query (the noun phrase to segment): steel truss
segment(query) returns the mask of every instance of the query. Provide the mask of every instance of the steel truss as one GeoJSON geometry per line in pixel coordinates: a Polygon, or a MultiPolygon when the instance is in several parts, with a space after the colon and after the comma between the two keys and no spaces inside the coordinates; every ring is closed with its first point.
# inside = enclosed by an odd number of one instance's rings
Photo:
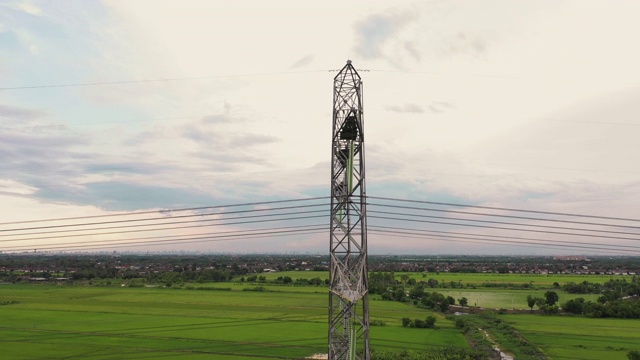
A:
{"type": "Polygon", "coordinates": [[[329,359],[370,359],[369,339],[368,278],[365,167],[363,121],[362,80],[350,61],[347,62],[334,79],[332,157],[331,192],[330,250],[329,336],[329,359]]]}

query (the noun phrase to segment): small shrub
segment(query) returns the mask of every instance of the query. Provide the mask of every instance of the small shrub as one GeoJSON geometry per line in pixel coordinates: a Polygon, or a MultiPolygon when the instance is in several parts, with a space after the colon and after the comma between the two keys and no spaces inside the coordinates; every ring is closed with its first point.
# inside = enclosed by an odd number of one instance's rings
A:
{"type": "Polygon", "coordinates": [[[411,319],[409,318],[402,318],[402,323],[403,327],[409,327],[411,323],[411,319]]]}
{"type": "Polygon", "coordinates": [[[243,288],[242,291],[251,291],[260,292],[264,292],[267,290],[262,286],[255,286],[257,287],[247,288],[243,288]]]}
{"type": "Polygon", "coordinates": [[[435,327],[436,319],[434,316],[428,316],[425,320],[426,327],[429,328],[433,328],[435,327]]]}
{"type": "Polygon", "coordinates": [[[413,323],[414,323],[416,328],[426,328],[427,326],[426,322],[423,320],[419,319],[415,319],[413,323]]]}

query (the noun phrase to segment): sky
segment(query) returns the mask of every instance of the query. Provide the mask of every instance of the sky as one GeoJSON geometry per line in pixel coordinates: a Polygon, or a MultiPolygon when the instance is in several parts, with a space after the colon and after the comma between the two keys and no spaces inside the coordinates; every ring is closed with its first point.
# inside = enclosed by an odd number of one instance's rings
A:
{"type": "MultiPolygon", "coordinates": [[[[8,228],[20,221],[329,196],[333,77],[349,58],[363,78],[368,195],[373,196],[640,219],[640,168],[638,138],[640,131],[640,51],[638,45],[640,1],[565,1],[513,0],[497,1],[171,1],[167,0],[43,1],[0,0],[0,217],[8,228]]],[[[553,254],[591,251],[469,244],[369,235],[370,253],[553,254]]],[[[190,250],[224,252],[327,252],[327,233],[283,239],[151,247],[146,250],[190,250]]]]}

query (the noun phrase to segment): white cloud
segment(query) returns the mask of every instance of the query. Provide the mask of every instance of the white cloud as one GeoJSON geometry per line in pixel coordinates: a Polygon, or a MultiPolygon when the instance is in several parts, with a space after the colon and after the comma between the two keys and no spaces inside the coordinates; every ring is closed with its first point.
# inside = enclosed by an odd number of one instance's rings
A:
{"type": "MultiPolygon", "coordinates": [[[[340,12],[332,2],[231,2],[150,0],[79,3],[65,7],[21,8],[21,20],[4,27],[18,42],[1,44],[3,71],[12,85],[142,81],[131,83],[0,92],[0,127],[9,128],[0,147],[5,188],[42,201],[70,203],[65,211],[74,212],[72,203],[115,209],[143,208],[183,201],[228,201],[275,197],[293,197],[328,191],[333,71],[351,57],[363,78],[369,185],[373,191],[412,196],[420,194],[473,202],[576,211],[595,203],[601,211],[638,210],[632,202],[640,176],[635,159],[635,125],[615,125],[638,122],[638,96],[631,83],[640,82],[639,53],[629,36],[638,32],[636,4],[571,1],[554,4],[529,1],[395,3],[384,1],[340,4],[340,12]],[[27,54],[32,45],[40,56],[27,54]],[[175,80],[144,82],[163,78],[175,80]]],[[[40,204],[41,208],[56,212],[59,207],[40,204]]],[[[12,211],[2,205],[2,214],[12,211]]]]}
{"type": "Polygon", "coordinates": [[[423,113],[424,109],[420,106],[416,104],[408,103],[405,104],[401,106],[396,105],[392,105],[388,106],[385,108],[389,111],[403,113],[423,113]]]}
{"type": "Polygon", "coordinates": [[[315,56],[311,54],[309,54],[299,59],[290,66],[289,65],[289,69],[296,69],[304,67],[311,64],[315,58],[315,56]]]}
{"type": "MultiPolygon", "coordinates": [[[[366,60],[371,59],[383,58],[390,55],[385,51],[385,46],[391,41],[398,41],[399,33],[412,22],[416,20],[418,15],[415,10],[395,10],[386,10],[381,13],[371,15],[359,21],[356,26],[356,30],[358,37],[358,41],[355,46],[356,53],[366,60]]],[[[411,53],[415,56],[418,51],[410,46],[411,53]]]]}
{"type": "Polygon", "coordinates": [[[0,179],[0,193],[4,194],[13,195],[29,195],[34,193],[38,189],[28,185],[22,184],[16,181],[8,179],[0,179]]]}
{"type": "Polygon", "coordinates": [[[31,15],[37,16],[41,16],[43,12],[41,11],[43,10],[29,1],[23,1],[17,5],[18,8],[27,13],[31,15]]]}

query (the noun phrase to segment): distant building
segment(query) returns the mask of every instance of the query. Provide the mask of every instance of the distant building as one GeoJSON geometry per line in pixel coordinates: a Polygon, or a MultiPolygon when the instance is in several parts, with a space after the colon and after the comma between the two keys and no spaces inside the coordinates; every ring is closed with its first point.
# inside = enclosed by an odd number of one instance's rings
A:
{"type": "Polygon", "coordinates": [[[588,261],[590,260],[586,257],[582,256],[556,256],[552,259],[559,261],[588,261]]]}

